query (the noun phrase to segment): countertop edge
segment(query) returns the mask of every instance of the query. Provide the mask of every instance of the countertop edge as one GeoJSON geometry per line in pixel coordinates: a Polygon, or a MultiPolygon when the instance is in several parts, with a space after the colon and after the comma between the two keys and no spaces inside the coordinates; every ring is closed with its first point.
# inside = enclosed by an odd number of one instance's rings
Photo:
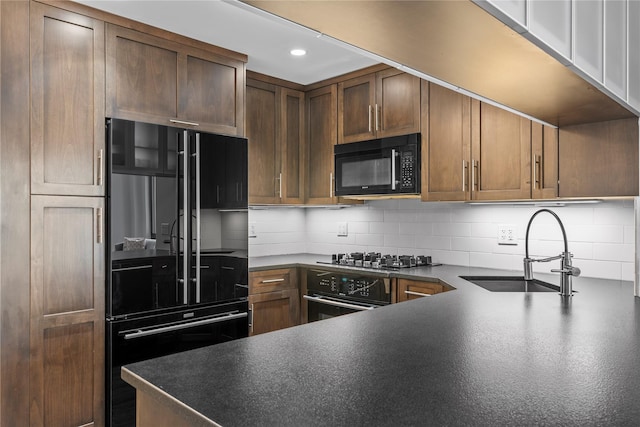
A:
{"type": "Polygon", "coordinates": [[[160,403],[168,409],[179,415],[187,421],[194,427],[222,427],[221,425],[213,421],[199,412],[188,406],[181,401],[134,373],[125,367],[121,367],[121,375],[122,379],[136,389],[137,392],[143,392],[153,399],[160,403]]]}

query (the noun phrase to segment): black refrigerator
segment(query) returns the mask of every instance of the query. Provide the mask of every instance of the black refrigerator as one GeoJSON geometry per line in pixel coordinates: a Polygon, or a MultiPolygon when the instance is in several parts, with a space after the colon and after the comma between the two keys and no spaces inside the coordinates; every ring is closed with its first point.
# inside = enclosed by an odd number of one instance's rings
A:
{"type": "Polygon", "coordinates": [[[119,378],[122,365],[248,336],[248,277],[246,244],[226,247],[224,235],[231,215],[233,224],[247,223],[247,141],[243,138],[201,132],[197,130],[107,118],[106,129],[110,152],[110,178],[108,182],[109,240],[106,306],[107,419],[110,426],[135,426],[135,390],[119,378]]]}

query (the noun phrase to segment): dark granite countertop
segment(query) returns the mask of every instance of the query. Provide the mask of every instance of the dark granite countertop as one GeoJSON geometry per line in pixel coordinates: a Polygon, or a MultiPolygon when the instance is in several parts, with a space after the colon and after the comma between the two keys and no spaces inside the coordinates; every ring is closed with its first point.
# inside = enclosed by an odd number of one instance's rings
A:
{"type": "MultiPolygon", "coordinates": [[[[555,293],[492,293],[461,279],[459,275],[518,275],[522,272],[448,266],[418,268],[390,274],[407,278],[439,280],[455,287],[454,291],[331,319],[130,365],[123,372],[123,377],[133,385],[161,397],[166,393],[178,400],[167,399],[176,410],[201,422],[211,420],[224,426],[276,425],[280,426],[359,425],[638,425],[640,414],[640,299],[633,297],[633,283],[574,277],[575,296],[564,299],[555,293]]],[[[316,266],[317,255],[294,258],[249,259],[252,270],[290,266],[316,266]]],[[[554,284],[559,276],[535,275],[554,284]]]]}

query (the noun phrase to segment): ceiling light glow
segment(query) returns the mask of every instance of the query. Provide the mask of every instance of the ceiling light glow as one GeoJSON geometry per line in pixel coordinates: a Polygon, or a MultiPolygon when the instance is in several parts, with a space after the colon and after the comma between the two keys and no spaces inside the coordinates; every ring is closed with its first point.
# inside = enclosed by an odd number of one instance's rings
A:
{"type": "Polygon", "coordinates": [[[292,49],[290,52],[291,55],[296,56],[302,56],[306,55],[306,50],[302,49],[292,49]]]}

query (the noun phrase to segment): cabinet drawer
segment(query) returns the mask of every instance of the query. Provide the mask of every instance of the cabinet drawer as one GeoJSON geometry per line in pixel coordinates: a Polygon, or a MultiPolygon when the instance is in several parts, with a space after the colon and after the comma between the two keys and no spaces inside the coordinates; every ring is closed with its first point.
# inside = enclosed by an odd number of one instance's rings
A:
{"type": "Polygon", "coordinates": [[[297,273],[295,269],[277,269],[250,273],[249,294],[255,294],[275,291],[297,287],[296,274],[297,273]]]}
{"type": "Polygon", "coordinates": [[[444,292],[450,290],[438,282],[432,282],[416,281],[404,279],[397,279],[397,302],[401,302],[422,297],[444,292]]]}

